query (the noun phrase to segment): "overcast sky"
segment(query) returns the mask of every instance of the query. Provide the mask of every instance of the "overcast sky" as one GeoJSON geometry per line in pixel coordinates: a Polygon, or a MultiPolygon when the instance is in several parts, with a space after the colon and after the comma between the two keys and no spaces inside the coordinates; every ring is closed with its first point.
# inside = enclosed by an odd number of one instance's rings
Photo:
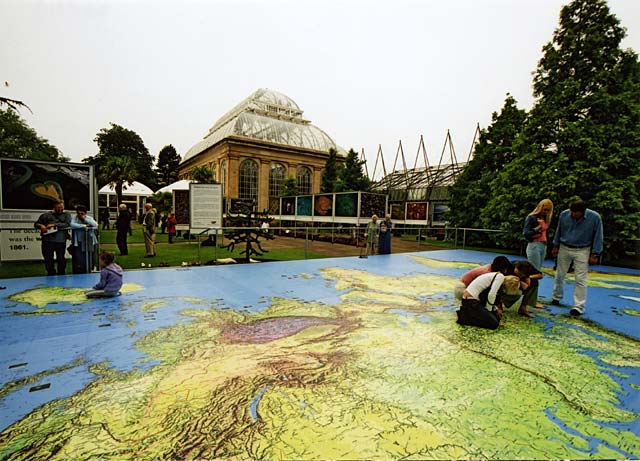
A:
{"type": "MultiPolygon", "coordinates": [[[[95,134],[113,122],[138,133],[154,157],[164,145],[172,144],[181,156],[204,136],[217,119],[258,88],[271,88],[292,98],[312,123],[327,132],[342,148],[364,149],[371,174],[380,144],[384,153],[387,170],[391,170],[401,139],[409,168],[414,164],[420,135],[424,136],[430,163],[438,163],[449,128],[458,160],[467,158],[477,123],[486,128],[494,111],[500,111],[507,93],[512,93],[521,108],[530,109],[533,103],[531,82],[543,45],[550,41],[558,23],[560,8],[569,1],[551,0],[397,0],[375,1],[322,0],[120,1],[52,1],[0,0],[0,95],[28,103],[34,114],[22,109],[21,115],[31,127],[75,162],[96,153],[95,134]]],[[[609,0],[610,9],[628,30],[623,47],[640,51],[640,0],[609,0]]]]}

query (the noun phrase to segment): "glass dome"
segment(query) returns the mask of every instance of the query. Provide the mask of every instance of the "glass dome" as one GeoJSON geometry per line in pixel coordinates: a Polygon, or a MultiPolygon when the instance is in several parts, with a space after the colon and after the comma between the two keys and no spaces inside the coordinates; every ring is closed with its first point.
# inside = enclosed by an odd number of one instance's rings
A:
{"type": "Polygon", "coordinates": [[[303,112],[293,100],[285,95],[272,90],[264,89],[259,89],[240,103],[216,122],[202,141],[193,146],[184,156],[183,162],[199,154],[224,139],[230,137],[238,137],[327,152],[330,148],[336,149],[340,155],[345,155],[344,151],[322,130],[303,118],[303,112]]]}

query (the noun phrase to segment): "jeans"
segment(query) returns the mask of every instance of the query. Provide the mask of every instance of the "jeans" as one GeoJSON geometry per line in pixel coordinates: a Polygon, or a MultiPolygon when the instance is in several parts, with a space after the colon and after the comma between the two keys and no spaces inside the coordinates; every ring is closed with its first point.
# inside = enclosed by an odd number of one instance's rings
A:
{"type": "Polygon", "coordinates": [[[572,261],[574,266],[575,287],[573,296],[574,302],[574,307],[584,308],[586,301],[588,262],[591,250],[590,247],[580,248],[570,248],[560,243],[557,259],[557,263],[552,297],[556,300],[562,300],[564,293],[564,280],[572,261]]]}
{"type": "Polygon", "coordinates": [[[546,253],[546,242],[529,242],[526,248],[526,253],[528,261],[538,270],[541,270],[543,261],[544,261],[546,253]]]}

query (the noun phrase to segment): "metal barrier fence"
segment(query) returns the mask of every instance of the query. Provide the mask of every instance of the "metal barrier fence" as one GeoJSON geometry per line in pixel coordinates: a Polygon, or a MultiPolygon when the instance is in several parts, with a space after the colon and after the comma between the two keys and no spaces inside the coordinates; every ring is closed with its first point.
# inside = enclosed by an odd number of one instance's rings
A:
{"type": "MultiPolygon", "coordinates": [[[[297,250],[297,257],[304,259],[322,257],[333,257],[367,255],[377,254],[377,244],[372,248],[366,246],[366,226],[303,227],[297,226],[274,226],[269,228],[269,233],[274,236],[274,240],[258,239],[264,250],[297,250]]],[[[404,253],[438,249],[460,249],[475,248],[498,253],[502,252],[525,256],[526,242],[522,241],[518,248],[506,248],[493,244],[488,235],[504,234],[507,232],[493,229],[444,227],[433,227],[397,225],[391,232],[390,253],[404,253]]],[[[1,263],[23,260],[42,260],[39,232],[32,227],[0,228],[0,259],[1,263]]],[[[223,227],[225,228],[209,229],[186,237],[174,237],[174,242],[179,243],[197,244],[197,254],[192,254],[199,264],[218,261],[220,253],[229,254],[221,250],[231,241],[225,237],[232,231],[245,228],[223,227]]],[[[613,265],[630,265],[636,267],[640,262],[640,239],[627,240],[625,250],[628,261],[602,261],[603,263],[613,265]]],[[[98,269],[98,255],[102,246],[107,249],[115,251],[115,244],[105,243],[100,237],[93,253],[85,252],[85,267],[98,269]]],[[[159,248],[166,243],[166,234],[156,233],[159,248]]],[[[129,245],[142,245],[140,238],[133,244],[130,237],[129,245]]],[[[259,258],[265,260],[270,260],[269,252],[259,258]]],[[[234,256],[244,249],[237,246],[234,252],[234,256]]],[[[134,228],[134,232],[141,233],[141,228],[134,228]]]]}

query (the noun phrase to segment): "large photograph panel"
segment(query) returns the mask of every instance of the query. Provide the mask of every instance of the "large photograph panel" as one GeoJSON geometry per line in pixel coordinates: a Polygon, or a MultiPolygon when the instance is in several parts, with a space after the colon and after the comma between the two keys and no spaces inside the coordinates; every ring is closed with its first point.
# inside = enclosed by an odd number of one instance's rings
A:
{"type": "Polygon", "coordinates": [[[299,216],[312,216],[312,196],[297,196],[297,213],[295,213],[299,216]]]}
{"type": "Polygon", "coordinates": [[[46,162],[37,162],[14,159],[1,159],[0,163],[2,187],[1,206],[2,210],[46,210],[51,209],[56,200],[64,200],[66,209],[72,209],[79,205],[86,205],[93,213],[91,195],[91,166],[75,164],[46,162]]]}
{"type": "Polygon", "coordinates": [[[360,213],[360,217],[364,218],[373,216],[374,214],[380,217],[384,217],[386,213],[386,195],[375,194],[367,193],[361,193],[360,213]]]}
{"type": "Polygon", "coordinates": [[[335,201],[335,216],[340,217],[357,217],[357,205],[358,193],[347,193],[345,194],[336,194],[335,201]]]}

